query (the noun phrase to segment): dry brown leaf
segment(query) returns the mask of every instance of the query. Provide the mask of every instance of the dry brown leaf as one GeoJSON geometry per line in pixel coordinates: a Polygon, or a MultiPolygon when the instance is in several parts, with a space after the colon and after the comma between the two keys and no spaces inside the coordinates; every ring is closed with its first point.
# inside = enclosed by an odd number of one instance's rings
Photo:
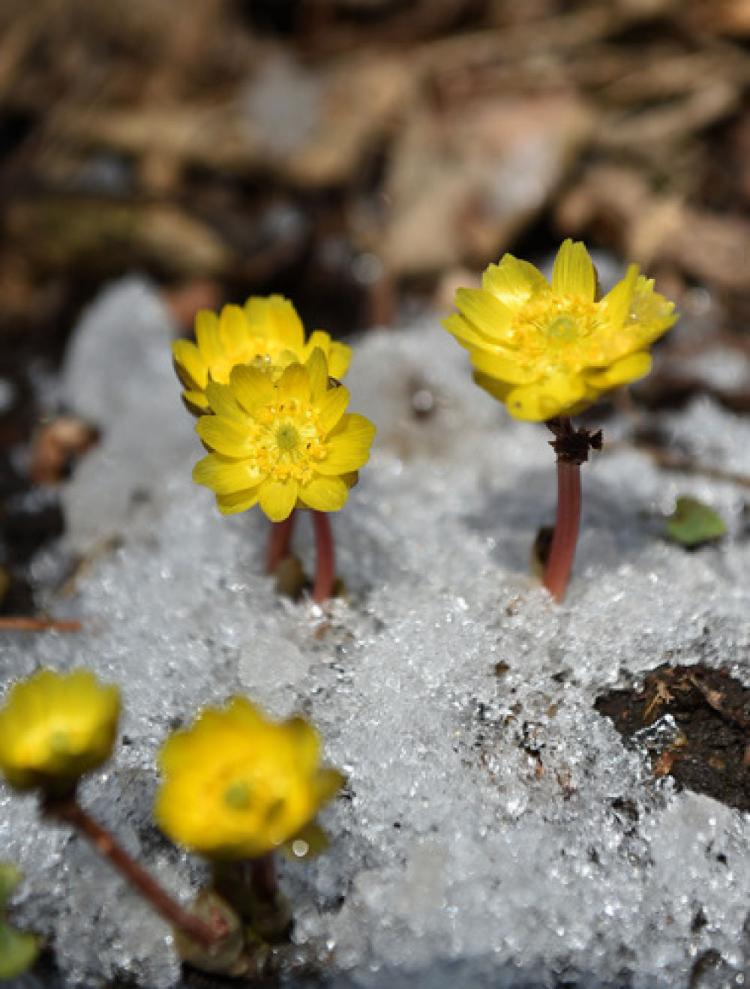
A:
{"type": "Polygon", "coordinates": [[[617,232],[620,237],[619,248],[624,255],[649,267],[661,263],[675,266],[693,278],[732,291],[746,291],[750,280],[750,221],[736,216],[713,213],[691,207],[678,197],[654,194],[645,178],[635,170],[610,166],[593,166],[557,207],[558,224],[568,232],[581,235],[593,226],[617,232]]]}
{"type": "Polygon", "coordinates": [[[43,485],[55,485],[65,478],[72,461],[86,453],[98,440],[98,431],[85,421],[73,416],[62,416],[41,426],[37,431],[32,441],[29,475],[33,483],[43,485]]]}
{"type": "Polygon", "coordinates": [[[570,163],[589,131],[592,117],[577,96],[557,93],[551,95],[486,99],[465,107],[460,115],[446,114],[422,105],[416,108],[395,146],[385,191],[389,214],[380,252],[387,267],[396,274],[411,275],[453,267],[465,260],[483,261],[501,251],[543,206],[558,187],[570,163]]]}
{"type": "Polygon", "coordinates": [[[50,134],[85,147],[110,148],[139,158],[147,156],[151,160],[198,164],[212,169],[242,172],[251,169],[272,169],[294,183],[313,186],[337,184],[351,178],[365,153],[383,134],[409,100],[414,77],[403,60],[381,54],[347,56],[316,70],[302,69],[285,56],[271,56],[248,85],[221,103],[149,103],[142,107],[91,111],[60,109],[50,125],[50,134]]]}
{"type": "Polygon", "coordinates": [[[90,263],[99,257],[108,258],[110,263],[121,254],[150,254],[159,258],[173,271],[185,274],[214,274],[227,270],[233,263],[233,256],[210,227],[176,207],[168,204],[139,204],[51,197],[17,201],[7,212],[7,226],[12,238],[30,259],[48,269],[62,269],[85,260],[90,263]]]}

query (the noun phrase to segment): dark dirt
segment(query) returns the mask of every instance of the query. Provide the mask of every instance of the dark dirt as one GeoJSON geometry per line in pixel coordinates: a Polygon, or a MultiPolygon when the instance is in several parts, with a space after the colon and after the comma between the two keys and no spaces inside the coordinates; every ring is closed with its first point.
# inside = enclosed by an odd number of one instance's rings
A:
{"type": "Polygon", "coordinates": [[[699,664],[694,666],[672,666],[663,664],[646,675],[643,688],[612,691],[599,697],[595,705],[597,711],[611,718],[621,735],[648,749],[654,774],[658,778],[670,774],[680,787],[704,794],[745,812],[750,811],[750,690],[723,670],[713,670],[699,664]],[[656,731],[648,733],[649,726],[659,727],[658,722],[665,727],[660,740],[656,731]],[[665,716],[672,716],[676,730],[670,732],[665,716]]]}

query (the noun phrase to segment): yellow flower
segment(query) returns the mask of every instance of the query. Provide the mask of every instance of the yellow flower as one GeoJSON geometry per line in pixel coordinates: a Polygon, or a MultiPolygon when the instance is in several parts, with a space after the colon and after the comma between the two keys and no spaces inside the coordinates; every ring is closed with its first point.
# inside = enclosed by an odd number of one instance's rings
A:
{"type": "Polygon", "coordinates": [[[236,696],[224,709],[204,709],[189,729],[177,732],[166,740],[159,753],[159,765],[164,781],[156,797],[155,817],[162,830],[177,843],[213,859],[237,859],[258,857],[294,839],[313,819],[321,806],[337,792],[344,779],[337,771],[320,767],[320,740],[315,728],[299,717],[280,723],[269,720],[248,700],[236,696]]]}
{"type": "Polygon", "coordinates": [[[646,375],[651,368],[650,345],[676,322],[673,304],[654,291],[654,283],[639,274],[638,265],[630,265],[626,275],[604,298],[597,300],[597,279],[594,267],[584,245],[566,239],[556,256],[551,285],[534,266],[509,254],[485,270],[481,289],[460,288],[456,295],[457,312],[444,321],[444,325],[470,353],[476,381],[504,404],[515,418],[538,421],[579,412],[597,400],[603,392],[646,375]]]}
{"type": "Polygon", "coordinates": [[[179,339],[172,344],[175,369],[184,387],[183,398],[189,410],[198,416],[210,411],[205,389],[210,381],[227,384],[233,367],[242,364],[253,364],[281,369],[293,362],[305,362],[315,348],[320,348],[328,359],[330,374],[337,379],[343,378],[348,369],[352,350],[345,344],[331,340],[329,334],[321,330],[314,331],[306,343],[303,325],[291,302],[278,294],[266,298],[250,297],[243,307],[227,304],[218,316],[209,310],[198,311],[195,322],[196,343],[179,339]]]}
{"type": "Polygon", "coordinates": [[[195,429],[211,453],[194,466],[193,480],[213,490],[222,514],[241,512],[258,503],[272,522],[286,519],[296,506],[327,512],[341,509],[356,478],[356,471],[366,463],[376,428],[363,415],[345,414],[350,395],[344,386],[330,387],[328,366],[323,352],[316,347],[306,364],[290,363],[279,376],[246,364],[233,368],[228,385],[209,382],[206,393],[213,414],[200,417],[195,429]]]}
{"type": "Polygon", "coordinates": [[[101,684],[91,671],[80,669],[67,674],[60,674],[48,669],[43,669],[12,688],[0,713],[0,769],[12,787],[21,790],[39,787],[46,790],[62,790],[72,787],[80,776],[104,762],[111,754],[116,734],[120,707],[119,693],[116,687],[101,684]]]}

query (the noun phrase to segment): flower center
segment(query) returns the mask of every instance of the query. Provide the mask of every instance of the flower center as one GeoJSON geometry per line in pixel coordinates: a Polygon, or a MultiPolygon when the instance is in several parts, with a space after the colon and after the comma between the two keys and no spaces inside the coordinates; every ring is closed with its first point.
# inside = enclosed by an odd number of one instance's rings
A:
{"type": "Polygon", "coordinates": [[[578,326],[576,320],[568,314],[557,316],[546,328],[546,332],[549,337],[557,340],[569,342],[577,338],[578,332],[578,326]]]}
{"type": "Polygon", "coordinates": [[[227,806],[234,810],[245,810],[250,806],[252,798],[252,793],[251,788],[246,781],[235,781],[229,785],[224,792],[223,799],[227,806]]]}
{"type": "Polygon", "coordinates": [[[292,451],[298,446],[300,439],[299,433],[292,422],[285,422],[279,426],[276,432],[276,443],[280,450],[285,451],[292,451]]]}
{"type": "Polygon", "coordinates": [[[555,370],[576,371],[582,366],[596,362],[602,346],[601,334],[602,320],[598,304],[572,296],[547,293],[531,299],[519,312],[512,326],[512,344],[528,363],[544,366],[550,372],[555,370]]]}
{"type": "Polygon", "coordinates": [[[317,462],[322,459],[326,451],[317,413],[310,404],[295,398],[288,398],[281,402],[260,408],[255,413],[255,418],[260,427],[254,455],[258,471],[265,476],[284,481],[292,479],[304,484],[312,479],[317,462]]]}
{"type": "Polygon", "coordinates": [[[56,755],[62,755],[67,754],[70,746],[70,742],[68,734],[60,729],[52,733],[49,738],[49,746],[51,751],[56,755]]]}

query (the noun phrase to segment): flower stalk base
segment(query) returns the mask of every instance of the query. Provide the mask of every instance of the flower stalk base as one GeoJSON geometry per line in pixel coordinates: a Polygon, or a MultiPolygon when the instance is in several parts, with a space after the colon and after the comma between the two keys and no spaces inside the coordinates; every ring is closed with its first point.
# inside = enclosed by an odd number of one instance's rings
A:
{"type": "Polygon", "coordinates": [[[281,893],[278,887],[274,854],[270,852],[257,858],[230,862],[215,863],[213,870],[213,888],[225,899],[250,927],[254,936],[262,943],[273,944],[283,943],[287,940],[291,923],[291,911],[287,900],[281,893]]]}
{"type": "Polygon", "coordinates": [[[332,530],[328,514],[324,512],[314,511],[313,518],[316,552],[316,568],[313,592],[313,599],[317,604],[332,598],[335,580],[335,554],[332,530]]]}
{"type": "Polygon", "coordinates": [[[558,496],[556,522],[550,552],[544,572],[543,583],[556,601],[560,602],[564,598],[574,561],[580,525],[581,505],[581,487],[580,470],[581,464],[587,461],[590,450],[600,450],[602,445],[601,430],[593,433],[583,428],[575,430],[568,416],[547,421],[547,425],[556,437],[550,443],[557,455],[557,482],[558,496]]]}
{"type": "Polygon", "coordinates": [[[296,511],[292,511],[288,518],[281,522],[273,522],[270,530],[266,556],[266,574],[271,575],[275,574],[281,562],[290,555],[291,543],[296,520],[296,511]]]}

